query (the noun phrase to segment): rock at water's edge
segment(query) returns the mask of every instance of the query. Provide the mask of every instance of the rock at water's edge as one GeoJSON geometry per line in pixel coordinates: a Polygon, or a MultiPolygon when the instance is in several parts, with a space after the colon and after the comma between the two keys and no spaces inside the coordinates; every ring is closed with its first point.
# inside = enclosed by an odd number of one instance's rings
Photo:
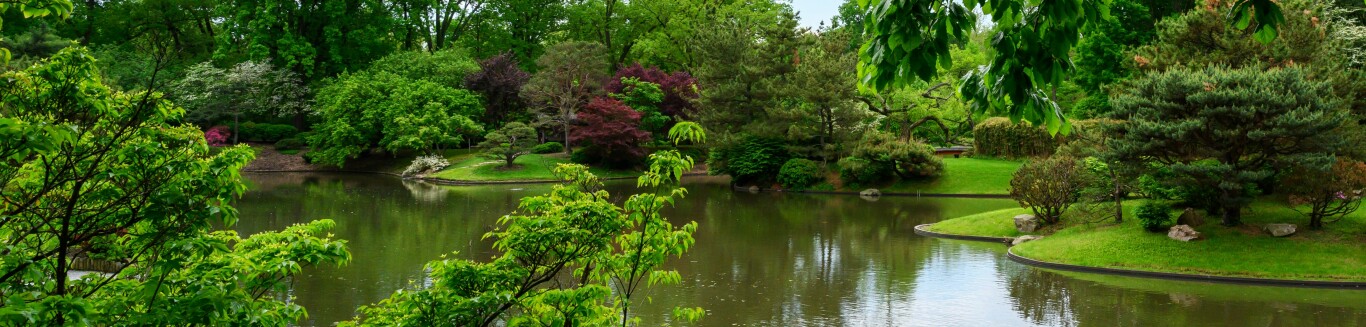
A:
{"type": "Polygon", "coordinates": [[[1039,226],[1039,219],[1035,216],[1031,214],[1022,214],[1014,217],[1014,224],[1017,230],[1021,233],[1033,233],[1039,226]]]}
{"type": "Polygon", "coordinates": [[[1021,244],[1031,241],[1038,240],[1044,238],[1043,236],[1029,235],[1025,235],[1018,237],[1014,238],[1011,243],[1011,246],[1015,246],[1021,244]]]}

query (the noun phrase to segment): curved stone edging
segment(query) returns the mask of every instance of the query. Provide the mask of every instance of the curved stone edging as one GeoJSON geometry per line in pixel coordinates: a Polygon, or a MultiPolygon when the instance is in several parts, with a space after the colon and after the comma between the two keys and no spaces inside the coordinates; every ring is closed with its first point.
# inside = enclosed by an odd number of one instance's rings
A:
{"type": "Polygon", "coordinates": [[[1046,262],[1027,258],[1014,254],[1012,249],[1007,249],[1007,257],[1012,261],[1033,267],[1068,271],[1148,278],[1191,281],[1212,282],[1270,286],[1330,288],[1366,290],[1366,282],[1334,281],[1300,280],[1272,279],[1259,278],[1173,273],[1084,266],[1046,262]]]}
{"type": "Polygon", "coordinates": [[[241,170],[240,173],[350,173],[371,174],[375,174],[392,176],[401,177],[401,175],[396,173],[373,171],[347,170],[318,170],[313,170],[241,170]]]}
{"type": "Polygon", "coordinates": [[[1011,241],[1014,238],[1004,237],[999,237],[977,236],[969,235],[947,234],[928,231],[925,228],[933,224],[922,224],[914,227],[915,233],[919,235],[940,238],[976,241],[1002,243],[1011,241]]]}
{"type": "MultiPolygon", "coordinates": [[[[942,193],[916,193],[894,192],[884,192],[879,196],[916,197],[949,198],[970,198],[999,199],[1010,198],[1009,194],[964,194],[942,193]]],[[[860,192],[852,191],[821,191],[799,190],[765,189],[760,189],[761,192],[798,193],[811,194],[834,195],[860,195],[860,192]]],[[[748,190],[744,187],[733,186],[732,188],[736,190],[748,190]]]]}

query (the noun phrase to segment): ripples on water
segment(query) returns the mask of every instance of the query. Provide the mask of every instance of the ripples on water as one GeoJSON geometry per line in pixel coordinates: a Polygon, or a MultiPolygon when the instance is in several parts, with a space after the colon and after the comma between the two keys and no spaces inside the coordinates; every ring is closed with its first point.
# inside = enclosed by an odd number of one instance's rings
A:
{"type": "MultiPolygon", "coordinates": [[[[913,226],[956,216],[1016,206],[1008,200],[883,197],[875,203],[848,196],[732,192],[721,180],[703,178],[688,182],[689,196],[667,215],[680,222],[698,220],[697,242],[691,253],[670,265],[684,276],[683,284],[646,290],[653,302],[637,310],[648,326],[666,323],[673,306],[707,308],[702,326],[1339,326],[1366,326],[1366,291],[1239,286],[1052,272],[1022,266],[1005,259],[1002,245],[926,238],[913,234],[913,226]]],[[[329,218],[339,222],[334,234],[350,242],[353,264],[340,268],[318,268],[297,279],[292,293],[311,315],[305,325],[327,325],[352,317],[355,307],[381,300],[397,289],[423,278],[423,263],[458,250],[460,257],[482,259],[492,256],[489,242],[481,239],[499,217],[511,211],[521,197],[546,192],[548,185],[442,187],[380,176],[311,174],[245,174],[253,186],[238,204],[241,215],[238,231],[252,233],[314,219],[329,218]]],[[[629,182],[608,185],[613,194],[622,197],[632,191],[629,182]]]]}

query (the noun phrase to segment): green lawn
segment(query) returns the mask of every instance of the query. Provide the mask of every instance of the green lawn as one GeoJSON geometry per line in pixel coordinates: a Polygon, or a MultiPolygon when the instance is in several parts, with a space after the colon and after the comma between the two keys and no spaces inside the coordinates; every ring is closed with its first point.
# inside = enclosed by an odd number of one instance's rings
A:
{"type": "MultiPolygon", "coordinates": [[[[516,167],[512,169],[503,169],[504,161],[480,156],[474,153],[466,153],[447,157],[453,165],[428,177],[465,181],[518,181],[555,180],[552,170],[555,165],[563,163],[571,163],[567,156],[560,154],[551,154],[547,155],[533,154],[524,155],[515,160],[516,167]]],[[[591,168],[590,171],[602,178],[627,177],[639,176],[638,172],[622,170],[610,170],[599,168],[591,168]]]]}
{"type": "Polygon", "coordinates": [[[961,158],[944,158],[945,168],[945,173],[936,179],[923,181],[906,181],[900,182],[882,190],[886,192],[952,194],[996,194],[1001,195],[1008,194],[1009,182],[1014,172],[1022,165],[1022,161],[1014,161],[995,159],[961,158]]]}
{"type": "Polygon", "coordinates": [[[1030,212],[1027,208],[1009,208],[971,215],[947,220],[936,223],[928,227],[929,231],[947,234],[994,237],[1015,237],[1023,235],[1014,228],[1013,217],[1030,212]]]}
{"type": "MultiPolygon", "coordinates": [[[[1330,224],[1322,231],[1305,230],[1306,218],[1276,201],[1264,199],[1253,204],[1244,215],[1245,226],[1231,228],[1218,225],[1218,217],[1209,217],[1206,224],[1196,228],[1206,239],[1187,243],[1168,239],[1164,233],[1151,233],[1143,230],[1131,213],[1137,203],[1126,204],[1126,218],[1123,224],[1100,223],[1090,224],[1072,223],[1041,240],[1023,244],[1012,249],[1017,255],[1043,261],[1087,266],[1198,274],[1270,278],[1366,281],[1366,212],[1358,212],[1341,221],[1330,224]],[[1268,223],[1292,223],[1301,226],[1298,234],[1284,238],[1272,237],[1259,230],[1260,226],[1268,223]]],[[[1011,217],[1025,210],[1011,209],[952,219],[935,224],[930,230],[943,233],[989,236],[1011,236],[1015,234],[1011,217]]]]}

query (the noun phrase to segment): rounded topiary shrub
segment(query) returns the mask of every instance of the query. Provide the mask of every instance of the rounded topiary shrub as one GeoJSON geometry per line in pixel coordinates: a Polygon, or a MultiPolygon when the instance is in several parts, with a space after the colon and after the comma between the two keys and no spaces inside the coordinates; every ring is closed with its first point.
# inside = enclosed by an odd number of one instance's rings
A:
{"type": "Polygon", "coordinates": [[[782,166],[790,158],[790,154],[786,149],[782,140],[752,136],[743,136],[732,143],[713,148],[707,162],[711,174],[716,175],[726,174],[732,176],[732,182],[738,185],[754,183],[764,184],[774,181],[782,166]]]}
{"type": "Polygon", "coordinates": [[[294,150],[303,148],[306,144],[303,140],[296,138],[287,138],[276,142],[274,146],[276,150],[294,150]]]}
{"type": "Polygon", "coordinates": [[[546,143],[540,144],[532,148],[532,152],[538,154],[542,154],[557,153],[563,151],[564,147],[562,143],[556,142],[548,142],[546,143]]]}
{"type": "Polygon", "coordinates": [[[1170,209],[1167,205],[1154,201],[1148,201],[1139,206],[1136,210],[1135,214],[1143,228],[1151,232],[1162,232],[1172,224],[1172,217],[1170,209]]]}
{"type": "Polygon", "coordinates": [[[795,158],[787,161],[781,168],[777,178],[779,183],[785,188],[796,189],[805,188],[815,184],[822,180],[822,167],[819,163],[807,159],[795,158]]]}
{"type": "Polygon", "coordinates": [[[854,157],[848,157],[840,160],[837,164],[839,169],[840,179],[846,184],[866,185],[880,181],[892,180],[894,173],[892,167],[888,165],[869,161],[865,159],[854,157]]]}
{"type": "Polygon", "coordinates": [[[974,147],[975,154],[980,155],[1005,158],[1037,157],[1051,155],[1058,148],[1059,142],[1044,129],[1023,121],[1016,123],[1006,118],[997,117],[986,120],[976,125],[973,131],[974,147]]]}

